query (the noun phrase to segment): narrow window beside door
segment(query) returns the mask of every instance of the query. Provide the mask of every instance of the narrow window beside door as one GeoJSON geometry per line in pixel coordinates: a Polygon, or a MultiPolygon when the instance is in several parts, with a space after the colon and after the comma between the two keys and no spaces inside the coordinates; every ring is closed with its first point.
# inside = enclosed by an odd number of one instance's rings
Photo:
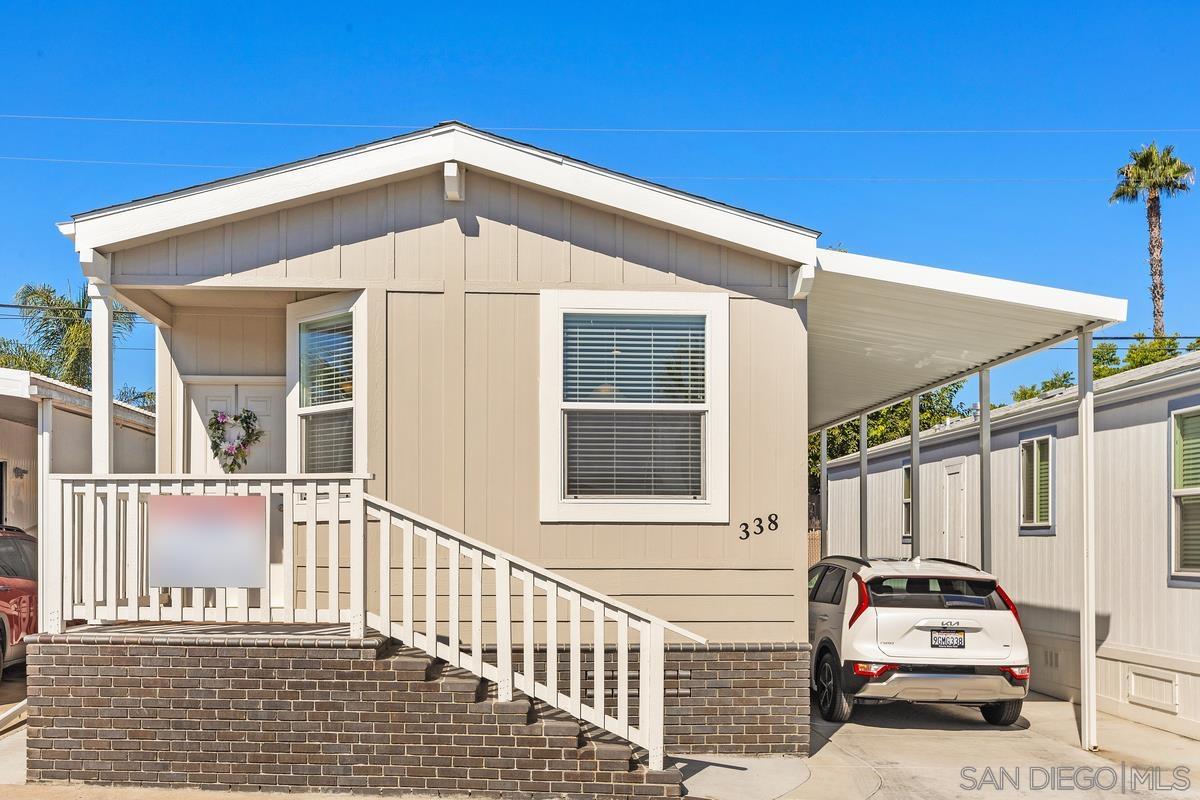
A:
{"type": "Polygon", "coordinates": [[[1052,504],[1051,491],[1052,457],[1051,436],[1044,436],[1022,441],[1020,447],[1021,527],[1049,527],[1051,523],[1051,510],[1052,504]]]}
{"type": "Polygon", "coordinates": [[[912,525],[912,496],[911,498],[912,486],[911,478],[912,476],[911,465],[905,465],[903,468],[903,498],[902,496],[903,516],[902,543],[911,543],[912,525]]]}
{"type": "Polygon", "coordinates": [[[1182,573],[1200,573],[1200,411],[1174,414],[1173,475],[1172,494],[1174,525],[1174,571],[1182,573]]]}
{"type": "Polygon", "coordinates": [[[351,313],[341,313],[333,316],[301,323],[299,333],[300,416],[303,471],[321,473],[353,471],[353,415],[354,392],[353,369],[353,318],[351,313]]]}

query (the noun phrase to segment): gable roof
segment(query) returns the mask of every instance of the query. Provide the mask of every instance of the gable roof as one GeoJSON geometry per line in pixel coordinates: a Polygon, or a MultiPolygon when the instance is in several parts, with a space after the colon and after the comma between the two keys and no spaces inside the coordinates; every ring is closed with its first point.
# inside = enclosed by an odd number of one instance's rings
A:
{"type": "Polygon", "coordinates": [[[58,226],[63,234],[73,239],[78,252],[93,250],[105,253],[187,230],[196,229],[385,182],[451,162],[499,176],[634,217],[732,244],[789,264],[814,264],[818,231],[631,176],[451,121],[418,131],[264,169],[77,214],[58,226]]]}

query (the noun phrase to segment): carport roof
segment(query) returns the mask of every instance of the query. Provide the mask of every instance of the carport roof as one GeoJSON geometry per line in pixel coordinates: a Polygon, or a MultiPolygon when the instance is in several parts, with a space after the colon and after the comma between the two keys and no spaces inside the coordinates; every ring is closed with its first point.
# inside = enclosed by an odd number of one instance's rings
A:
{"type": "Polygon", "coordinates": [[[925,391],[1078,334],[1080,328],[1092,330],[1125,320],[1126,300],[818,248],[816,267],[808,297],[810,430],[816,430],[903,400],[915,392],[925,391]]]}

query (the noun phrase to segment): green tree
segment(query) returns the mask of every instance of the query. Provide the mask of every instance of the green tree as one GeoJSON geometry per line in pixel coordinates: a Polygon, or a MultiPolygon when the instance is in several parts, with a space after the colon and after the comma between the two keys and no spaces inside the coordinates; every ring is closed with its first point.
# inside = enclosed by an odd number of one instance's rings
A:
{"type": "Polygon", "coordinates": [[[1046,392],[1056,389],[1069,387],[1074,385],[1075,381],[1073,373],[1067,370],[1055,370],[1051,377],[1038,384],[1020,385],[1012,392],[1012,398],[1014,402],[1018,402],[1035,398],[1046,392]]]}
{"type": "Polygon", "coordinates": [[[1161,197],[1172,197],[1188,190],[1190,184],[1194,182],[1195,169],[1175,156],[1171,144],[1160,150],[1154,142],[1130,153],[1130,162],[1120,167],[1117,172],[1120,179],[1109,199],[1109,203],[1145,201],[1149,238],[1148,246],[1153,310],[1153,333],[1157,338],[1165,335],[1164,311],[1163,306],[1165,294],[1163,267],[1163,247],[1161,205],[1161,197]]]}
{"type": "MultiPolygon", "coordinates": [[[[25,342],[0,337],[0,365],[33,371],[84,388],[91,388],[91,329],[88,317],[90,302],[85,288],[73,293],[69,286],[66,292],[61,292],[48,285],[27,285],[18,290],[14,299],[19,304],[25,332],[25,342]]],[[[135,315],[118,304],[114,309],[113,326],[114,341],[124,340],[133,329],[135,315]]]]}
{"type": "Polygon", "coordinates": [[[1141,333],[1135,333],[1135,342],[1128,347],[1124,359],[1124,370],[1132,369],[1163,361],[1179,355],[1180,350],[1177,336],[1171,336],[1163,338],[1149,337],[1141,333]]]}
{"type": "Polygon", "coordinates": [[[1123,369],[1120,356],[1115,342],[1107,341],[1096,344],[1093,350],[1093,373],[1095,380],[1119,373],[1123,369]]]}
{"type": "Polygon", "coordinates": [[[116,394],[114,399],[148,411],[155,411],[156,405],[156,392],[152,389],[142,390],[124,383],[116,394]]]}
{"type": "MultiPolygon", "coordinates": [[[[868,415],[868,446],[873,446],[911,435],[911,402],[906,400],[898,404],[868,415]]],[[[965,416],[969,411],[954,399],[963,386],[961,381],[922,395],[920,405],[920,426],[923,431],[950,419],[965,416]]],[[[828,429],[827,454],[830,461],[858,451],[858,420],[853,420],[828,429]]],[[[820,469],[820,443],[819,434],[812,434],[809,440],[809,482],[810,494],[815,495],[819,491],[820,469]]]]}

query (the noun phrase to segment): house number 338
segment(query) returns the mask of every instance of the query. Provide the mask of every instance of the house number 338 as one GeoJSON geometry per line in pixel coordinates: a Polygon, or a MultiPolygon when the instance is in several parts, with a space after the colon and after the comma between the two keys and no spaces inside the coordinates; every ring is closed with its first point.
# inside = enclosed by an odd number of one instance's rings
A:
{"type": "Polygon", "coordinates": [[[743,522],[739,525],[741,533],[738,538],[741,540],[745,540],[749,538],[751,534],[759,535],[766,531],[776,531],[778,528],[778,515],[774,513],[767,515],[765,523],[763,518],[757,517],[751,522],[743,522]]]}

